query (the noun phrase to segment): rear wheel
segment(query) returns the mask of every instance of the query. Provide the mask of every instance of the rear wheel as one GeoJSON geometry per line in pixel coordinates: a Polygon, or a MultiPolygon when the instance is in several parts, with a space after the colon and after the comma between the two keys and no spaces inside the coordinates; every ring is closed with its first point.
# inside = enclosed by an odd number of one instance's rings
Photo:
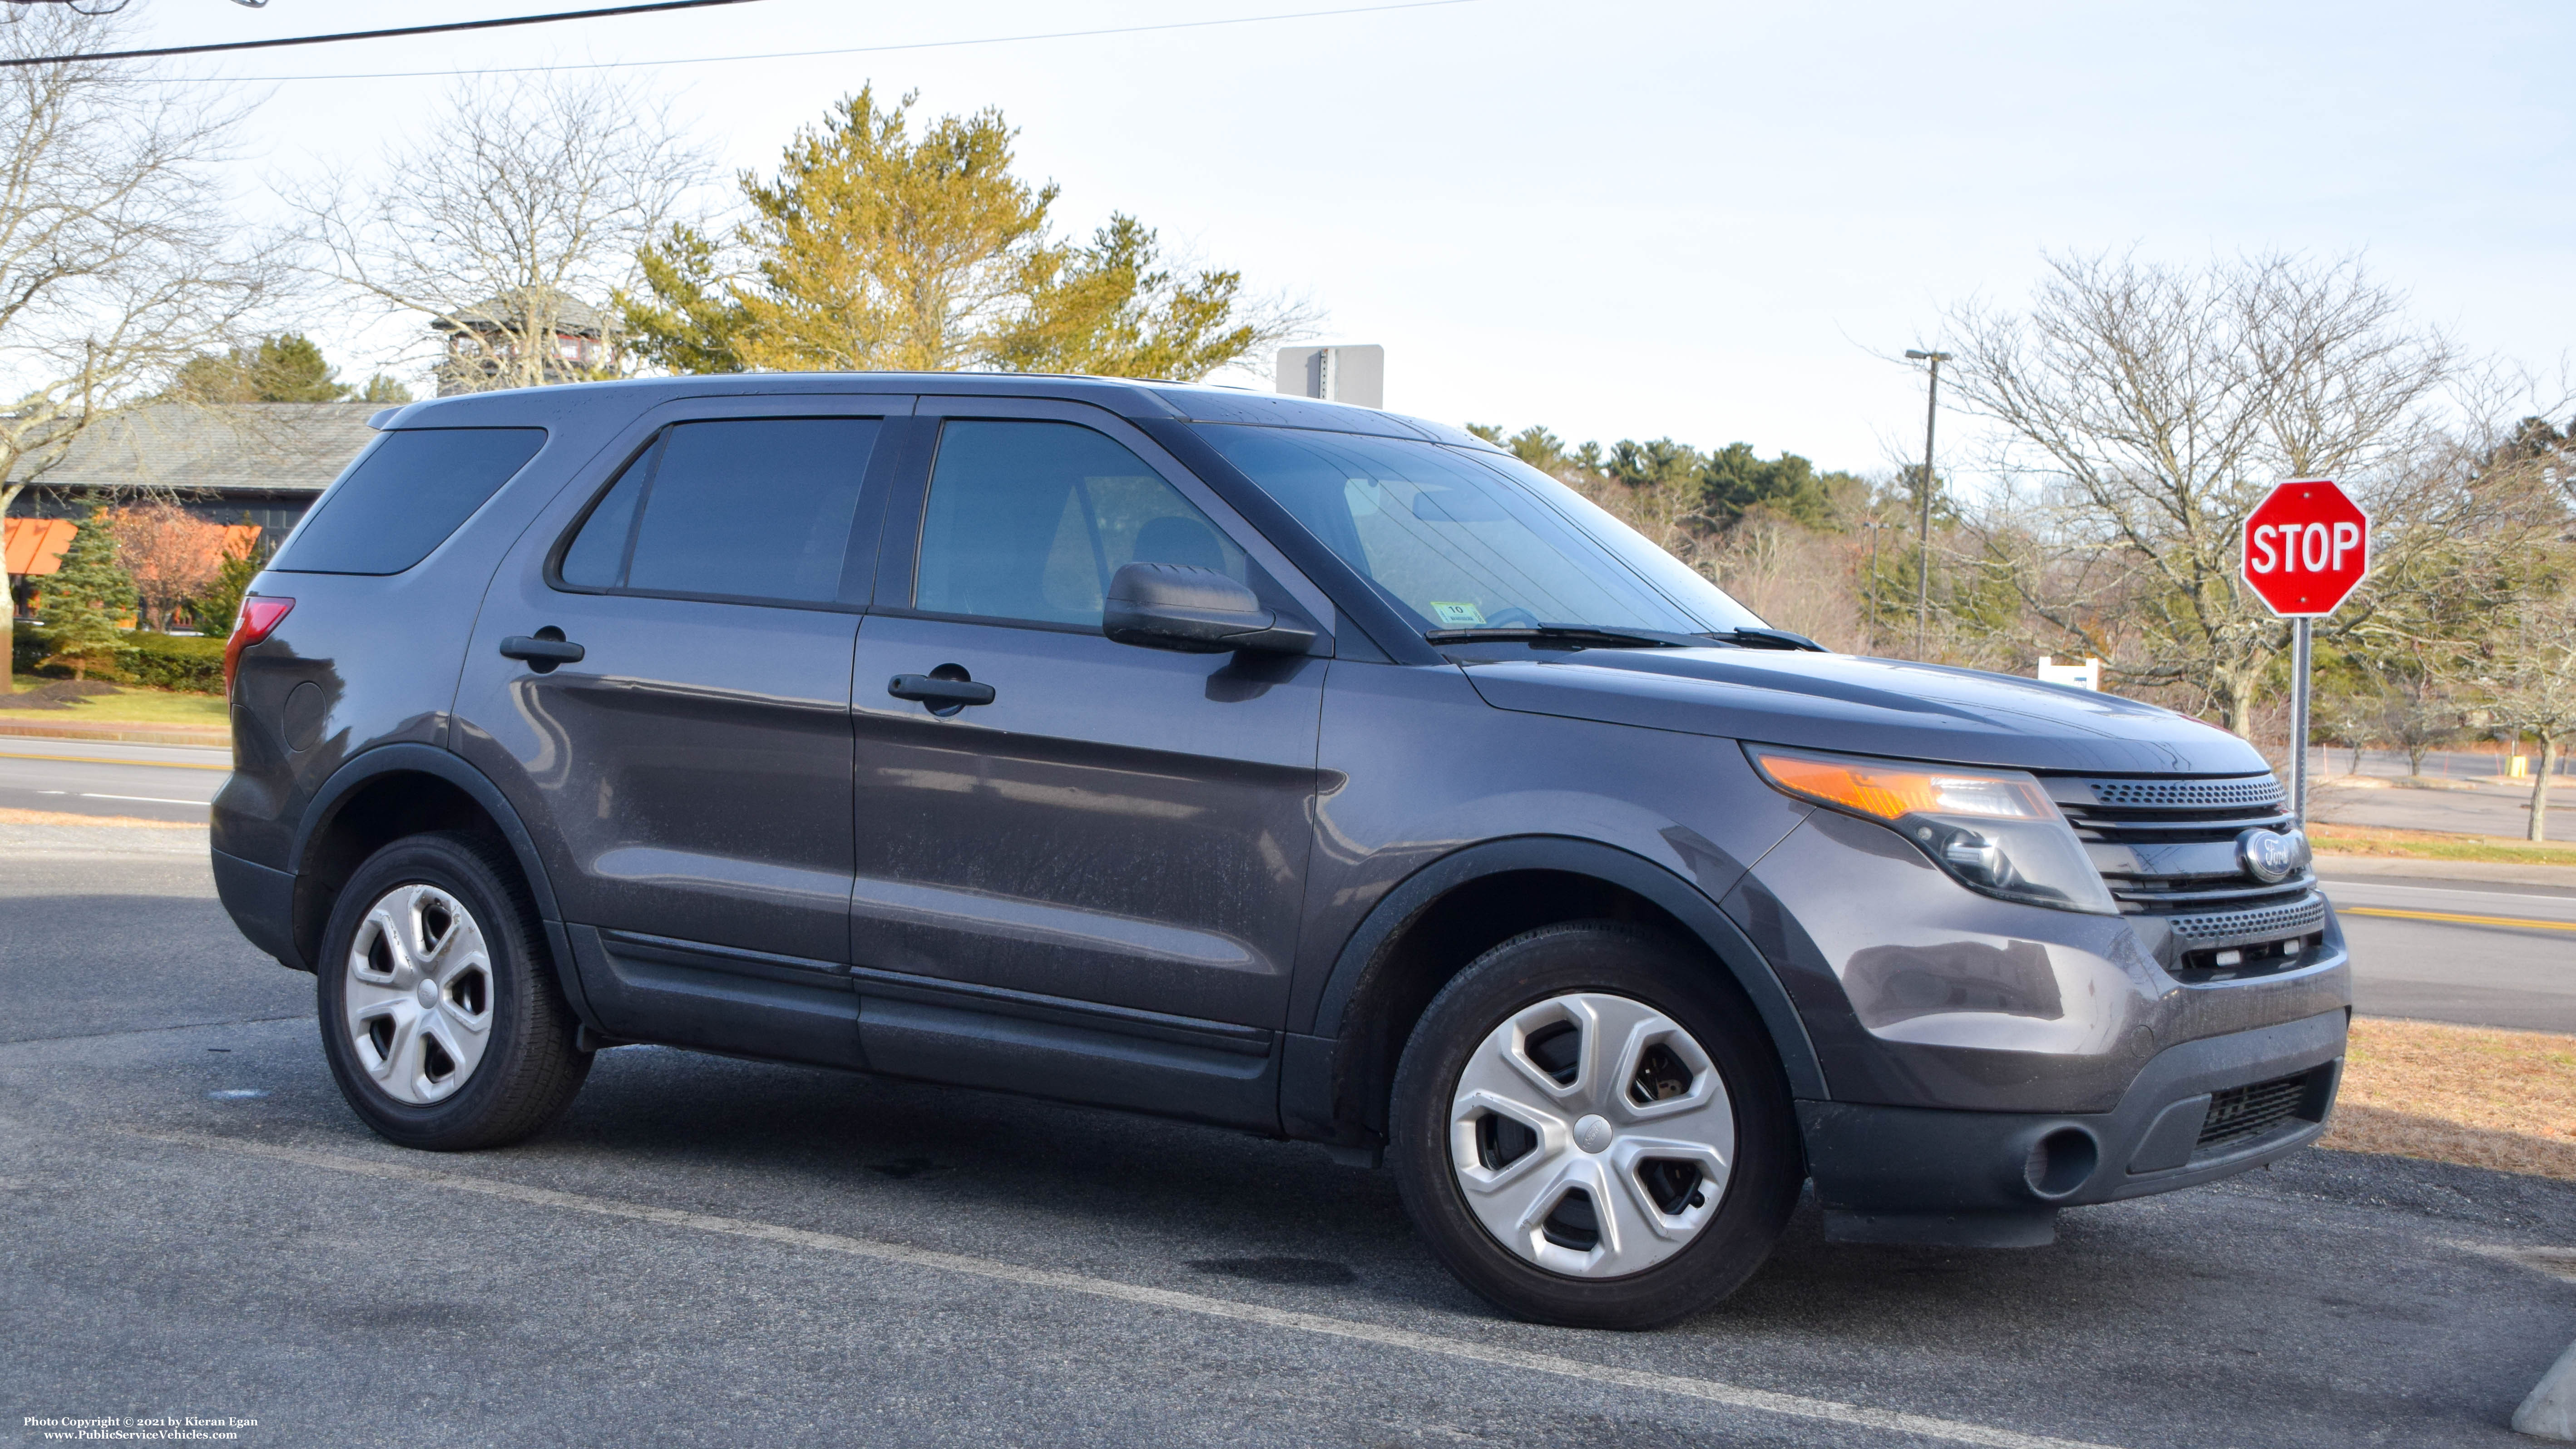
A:
{"type": "Polygon", "coordinates": [[[469,835],[442,833],[400,839],[368,859],[344,887],[328,926],[317,981],[317,1005],[326,1056],[344,1097],[373,1130],[400,1144],[439,1151],[502,1146],[540,1129],[568,1104],[586,1076],[591,1056],[574,1048],[575,1022],[544,955],[540,924],[513,867],[494,847],[469,835]]]}
{"type": "Polygon", "coordinates": [[[1452,980],[1427,1008],[1403,1053],[1391,1106],[1391,1149],[1407,1211],[1438,1257],[1469,1286],[1511,1313],[1539,1321],[1598,1328],[1648,1328],[1712,1305],[1741,1285],[1764,1260],[1792,1210],[1803,1173],[1780,1064],[1750,1006],[1703,953],[1623,923],[1585,922],[1540,928],[1492,949],[1452,980]]]}

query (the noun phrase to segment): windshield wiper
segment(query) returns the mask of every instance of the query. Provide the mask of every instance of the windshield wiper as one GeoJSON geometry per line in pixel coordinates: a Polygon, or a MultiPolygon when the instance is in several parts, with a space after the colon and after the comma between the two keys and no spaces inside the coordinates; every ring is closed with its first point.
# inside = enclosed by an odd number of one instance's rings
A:
{"type": "Polygon", "coordinates": [[[1564,624],[1523,625],[1429,630],[1422,636],[1432,643],[1533,641],[1538,642],[1561,642],[1594,647],[1705,647],[1712,643],[1745,648],[1798,651],[1829,652],[1824,645],[1794,632],[1765,628],[1739,628],[1729,631],[1690,634],[1630,627],[1564,624]]]}
{"type": "Polygon", "coordinates": [[[1748,648],[1774,649],[1798,651],[1829,652],[1826,647],[1808,637],[1788,631],[1765,628],[1738,628],[1730,631],[1702,636],[1748,648]]]}
{"type": "Polygon", "coordinates": [[[1433,643],[1468,642],[1559,641],[1596,647],[1630,648],[1637,647],[1702,647],[1707,640],[1700,636],[1632,628],[1563,624],[1546,624],[1530,626],[1498,626],[1429,630],[1422,637],[1433,643]]]}

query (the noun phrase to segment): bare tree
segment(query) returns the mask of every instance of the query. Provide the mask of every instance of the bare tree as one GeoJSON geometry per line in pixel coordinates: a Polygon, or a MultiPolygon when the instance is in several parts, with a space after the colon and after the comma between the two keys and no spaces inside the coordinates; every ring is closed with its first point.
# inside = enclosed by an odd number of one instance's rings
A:
{"type": "Polygon", "coordinates": [[[2001,426],[1994,458],[2008,506],[1982,530],[2035,617],[2061,640],[2112,660],[2114,675],[2142,685],[2178,687],[2205,700],[2228,728],[2242,733],[2286,629],[2244,594],[2237,577],[2238,525],[2265,488],[2285,478],[2335,476],[2377,487],[2384,516],[2429,431],[2429,416],[2455,366],[2446,339],[2404,321],[2401,296],[2371,280],[2356,260],[2321,264],[2272,255],[2187,271],[2121,258],[2056,257],[2026,313],[1963,305],[1947,317],[1962,407],[2001,426]],[[2116,651],[2104,633],[2113,619],[2131,647],[2116,651]]]}
{"type": "MultiPolygon", "coordinates": [[[[2363,752],[2374,736],[2380,723],[2379,701],[2371,695],[2354,691],[2337,690],[2318,694],[2312,712],[2312,737],[2321,744],[2343,746],[2352,753],[2347,776],[2360,775],[2363,752]]],[[[2330,751],[2325,759],[2328,769],[2331,765],[2330,751]]]]}
{"type": "Polygon", "coordinates": [[[623,358],[608,307],[613,294],[634,285],[639,247],[666,228],[709,174],[708,158],[671,125],[663,99],[611,79],[510,78],[462,82],[423,139],[390,148],[377,181],[359,190],[307,187],[288,199],[303,216],[320,268],[330,279],[387,312],[422,314],[447,341],[438,374],[442,392],[528,386],[622,374],[623,358]]]}
{"type": "MultiPolygon", "coordinates": [[[[0,69],[0,517],[28,485],[59,461],[83,428],[151,390],[198,350],[237,340],[239,325],[274,287],[274,271],[244,250],[212,173],[243,113],[187,87],[153,82],[117,62],[77,61],[0,69]]],[[[12,7],[0,22],[0,55],[90,54],[114,48],[120,22],[60,6],[12,7]]],[[[0,661],[9,657],[11,610],[0,606],[0,661]]],[[[0,665],[0,694],[12,689],[8,668],[0,665]]]]}
{"type": "Polygon", "coordinates": [[[2462,711],[2444,675],[2428,667],[2382,670],[2378,684],[2379,713],[2378,736],[2407,755],[2410,777],[2421,776],[2424,757],[2433,749],[2454,740],[2462,728],[2462,711]]]}
{"type": "Polygon", "coordinates": [[[2526,605],[2505,625],[2492,645],[2493,655],[2478,677],[2491,717],[2509,741],[2525,733],[2536,737],[2541,748],[2529,804],[2528,840],[2544,841],[2548,791],[2553,769],[2565,742],[2576,733],[2576,595],[2526,605]]]}
{"type": "Polygon", "coordinates": [[[1825,642],[1828,646],[1858,652],[1864,632],[1864,607],[1855,586],[1859,568],[1857,541],[1846,535],[1822,533],[1758,510],[1716,542],[1699,546],[1696,565],[1766,622],[1825,642]]]}

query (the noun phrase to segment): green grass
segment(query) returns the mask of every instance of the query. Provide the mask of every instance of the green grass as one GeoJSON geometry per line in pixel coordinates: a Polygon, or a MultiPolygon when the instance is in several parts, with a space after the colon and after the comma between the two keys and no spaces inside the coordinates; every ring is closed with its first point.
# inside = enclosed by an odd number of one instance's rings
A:
{"type": "MultiPolygon", "coordinates": [[[[226,702],[221,696],[136,687],[119,687],[115,693],[82,698],[72,702],[68,708],[32,709],[13,707],[14,696],[0,698],[0,719],[9,722],[160,725],[228,725],[226,702]]],[[[12,677],[16,690],[27,691],[55,681],[23,674],[12,677]]]]}
{"type": "Polygon", "coordinates": [[[2516,840],[2508,838],[2414,830],[2311,823],[2306,832],[2319,853],[2418,859],[2576,866],[2576,844],[2516,840]]]}

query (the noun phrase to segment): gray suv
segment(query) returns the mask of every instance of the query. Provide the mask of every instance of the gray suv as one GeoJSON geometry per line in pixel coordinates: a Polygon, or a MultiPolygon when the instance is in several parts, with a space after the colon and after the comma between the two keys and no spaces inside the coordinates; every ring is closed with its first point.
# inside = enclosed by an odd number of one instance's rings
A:
{"type": "Polygon", "coordinates": [[[2048,1243],[2057,1210],[2203,1183],[2282,1156],[2323,1131],[2346,1038],[2348,958],[2274,777],[2243,740],[2156,707],[2007,677],[1835,654],[1775,629],[1567,488],[1459,430],[1371,410],[1221,389],[1082,378],[875,374],[660,380],[459,396],[379,414],[379,432],[258,578],[228,652],[237,762],[213,810],[214,875],[239,929],[286,965],[316,974],[324,1054],[356,1114],[395,1143],[451,1151],[523,1138],[565,1109],[600,1047],[644,1041],[1145,1111],[1322,1144],[1341,1162],[1390,1164],[1425,1243],[1467,1284],[1509,1312],[1566,1325],[1649,1326],[1709,1306],[1756,1271],[1810,1181],[1831,1240],[2007,1246],[2048,1243]]]}

